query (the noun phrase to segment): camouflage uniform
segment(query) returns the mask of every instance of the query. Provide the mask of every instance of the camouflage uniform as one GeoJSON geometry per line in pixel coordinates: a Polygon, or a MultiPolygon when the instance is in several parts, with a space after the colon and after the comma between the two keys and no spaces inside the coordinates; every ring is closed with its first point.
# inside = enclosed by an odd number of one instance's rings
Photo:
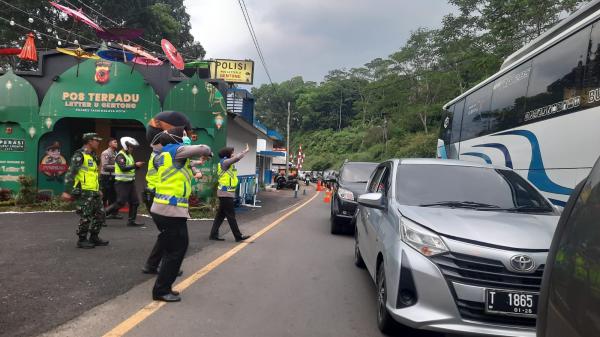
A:
{"type": "MultiPolygon", "coordinates": [[[[87,236],[88,232],[93,235],[99,233],[101,228],[105,221],[105,214],[100,193],[97,191],[81,190],[79,187],[73,188],[74,180],[84,160],[83,153],[84,149],[78,149],[73,156],[69,169],[65,177],[65,185],[67,192],[72,189],[71,195],[77,198],[78,205],[76,213],[80,215],[80,222],[76,234],[81,237],[87,236]]],[[[88,154],[92,156],[98,165],[99,161],[94,152],[88,154]]]]}

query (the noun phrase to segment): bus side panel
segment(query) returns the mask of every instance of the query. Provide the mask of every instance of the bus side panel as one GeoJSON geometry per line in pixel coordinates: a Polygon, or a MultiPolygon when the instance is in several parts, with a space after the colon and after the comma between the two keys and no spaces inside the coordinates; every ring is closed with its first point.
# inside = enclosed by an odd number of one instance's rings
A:
{"type": "Polygon", "coordinates": [[[530,124],[489,135],[468,140],[461,143],[459,159],[505,166],[510,167],[518,171],[551,198],[566,200],[571,191],[578,182],[584,178],[600,155],[600,133],[597,128],[600,123],[600,106],[530,124]]]}

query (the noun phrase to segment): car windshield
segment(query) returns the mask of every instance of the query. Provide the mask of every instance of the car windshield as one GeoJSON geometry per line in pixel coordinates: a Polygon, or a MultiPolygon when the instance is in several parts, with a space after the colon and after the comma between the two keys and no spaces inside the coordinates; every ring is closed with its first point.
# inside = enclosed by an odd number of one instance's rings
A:
{"type": "Polygon", "coordinates": [[[377,163],[355,163],[353,164],[347,164],[343,167],[340,180],[346,183],[367,183],[370,176],[377,166],[377,163]]]}
{"type": "Polygon", "coordinates": [[[552,207],[539,192],[535,189],[523,178],[515,172],[510,170],[488,168],[444,165],[417,165],[406,164],[400,165],[397,172],[396,195],[399,202],[405,205],[427,207],[469,208],[480,210],[494,210],[520,212],[555,212],[552,207]]]}

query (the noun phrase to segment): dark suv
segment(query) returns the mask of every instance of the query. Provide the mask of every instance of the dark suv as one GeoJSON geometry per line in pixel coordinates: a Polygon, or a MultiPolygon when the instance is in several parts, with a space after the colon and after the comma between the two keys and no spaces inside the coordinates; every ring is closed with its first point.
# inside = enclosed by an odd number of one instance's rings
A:
{"type": "Polygon", "coordinates": [[[345,231],[352,233],[354,229],[354,216],[357,206],[357,197],[365,192],[366,185],[370,176],[378,164],[369,162],[345,162],[339,172],[339,177],[333,185],[331,204],[331,216],[330,221],[332,234],[339,234],[345,231]]]}
{"type": "Polygon", "coordinates": [[[600,161],[597,161],[589,176],[575,188],[560,218],[547,259],[538,310],[537,337],[581,337],[600,336],[600,161]]]}

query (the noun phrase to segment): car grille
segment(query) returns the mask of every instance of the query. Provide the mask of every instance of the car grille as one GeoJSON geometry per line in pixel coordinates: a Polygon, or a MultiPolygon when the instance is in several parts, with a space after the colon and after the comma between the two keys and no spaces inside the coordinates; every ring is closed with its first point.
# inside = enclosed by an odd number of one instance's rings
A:
{"type": "MultiPolygon", "coordinates": [[[[539,292],[541,285],[544,265],[541,265],[535,272],[528,274],[522,274],[509,271],[500,261],[462,254],[454,253],[449,253],[432,257],[433,262],[438,266],[451,287],[452,282],[456,282],[468,285],[490,288],[505,289],[539,292]]],[[[531,326],[535,326],[535,318],[512,317],[508,316],[490,315],[485,313],[484,303],[478,302],[465,301],[455,298],[459,312],[464,319],[479,321],[487,323],[497,323],[513,325],[531,326]]]]}

